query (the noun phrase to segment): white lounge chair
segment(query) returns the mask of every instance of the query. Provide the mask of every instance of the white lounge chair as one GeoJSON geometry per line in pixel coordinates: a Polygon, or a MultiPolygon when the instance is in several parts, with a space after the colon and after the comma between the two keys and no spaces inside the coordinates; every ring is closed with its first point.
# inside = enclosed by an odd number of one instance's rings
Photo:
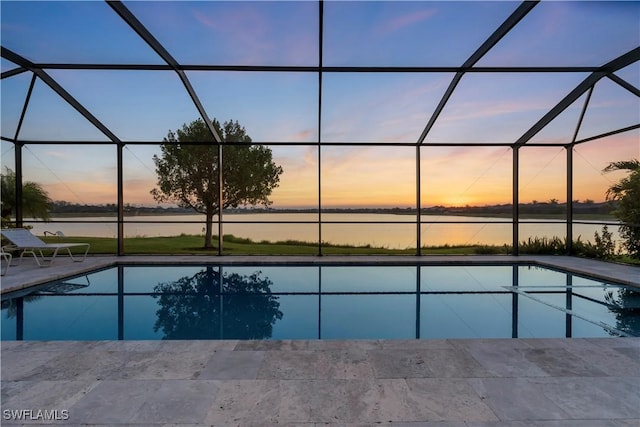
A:
{"type": "Polygon", "coordinates": [[[2,270],[0,266],[0,275],[4,276],[8,271],[12,261],[12,255],[9,253],[4,251],[4,248],[0,248],[0,255],[2,258],[6,263],[6,268],[3,269],[2,270]]]}
{"type": "Polygon", "coordinates": [[[59,250],[63,249],[67,251],[72,261],[77,262],[81,262],[85,259],[90,247],[90,243],[46,243],[31,233],[28,229],[16,228],[14,229],[2,229],[1,235],[12,243],[11,249],[20,251],[20,261],[25,254],[33,256],[38,266],[43,267],[51,266],[59,250]],[[71,251],[72,247],[86,247],[85,251],[81,258],[73,255],[71,251]],[[49,258],[46,258],[43,251],[53,251],[49,258]]]}

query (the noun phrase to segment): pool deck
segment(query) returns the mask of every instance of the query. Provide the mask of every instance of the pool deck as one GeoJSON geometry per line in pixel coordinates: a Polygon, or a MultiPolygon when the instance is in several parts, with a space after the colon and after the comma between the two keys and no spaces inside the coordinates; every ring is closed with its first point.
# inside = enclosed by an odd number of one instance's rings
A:
{"type": "Polygon", "coordinates": [[[32,258],[24,258],[21,262],[14,261],[14,265],[0,281],[0,294],[11,292],[55,280],[118,264],[145,264],[149,265],[188,264],[222,263],[227,264],[268,264],[304,265],[327,264],[352,265],[372,264],[377,265],[413,265],[417,263],[424,265],[459,265],[466,264],[485,265],[508,264],[520,262],[534,264],[591,276],[595,278],[640,287],[640,267],[583,258],[563,256],[488,256],[307,256],[134,256],[88,256],[84,262],[73,262],[67,257],[58,257],[50,267],[39,268],[32,258]]]}
{"type": "MultiPolygon", "coordinates": [[[[565,339],[378,340],[208,341],[68,341],[57,342],[11,341],[1,342],[1,425],[190,426],[352,425],[361,426],[384,424],[442,427],[640,427],[640,338],[565,339]],[[45,410],[63,420],[46,422],[42,418],[45,410]],[[13,412],[33,419],[10,419],[13,412]]],[[[2,278],[3,292],[121,262],[130,263],[199,263],[208,262],[239,263],[438,263],[486,263],[526,261],[640,286],[639,268],[568,257],[335,257],[275,257],[111,257],[91,257],[81,264],[62,259],[50,268],[38,268],[26,261],[2,278]]]]}

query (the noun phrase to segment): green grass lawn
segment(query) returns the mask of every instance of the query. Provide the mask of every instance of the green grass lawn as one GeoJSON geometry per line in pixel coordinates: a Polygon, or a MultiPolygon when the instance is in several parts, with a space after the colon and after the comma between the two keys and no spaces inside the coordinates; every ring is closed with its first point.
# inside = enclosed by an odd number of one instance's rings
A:
{"type": "MultiPolygon", "coordinates": [[[[124,252],[128,255],[218,255],[217,239],[214,239],[215,249],[203,249],[203,237],[198,235],[181,235],[169,237],[140,237],[126,238],[124,242],[124,252]]],[[[318,255],[318,244],[296,241],[274,242],[255,242],[248,239],[240,238],[230,235],[224,235],[223,254],[228,255],[318,255]]],[[[479,245],[457,246],[446,245],[435,247],[423,247],[421,251],[422,255],[465,255],[510,254],[510,248],[506,246],[487,246],[479,245]]],[[[323,244],[322,253],[326,255],[416,255],[416,248],[398,249],[392,249],[380,247],[363,246],[333,245],[323,244]]],[[[117,250],[117,241],[113,238],[85,237],[64,237],[63,242],[87,242],[91,244],[90,254],[115,254],[117,250]]],[[[623,263],[640,265],[640,260],[624,255],[617,255],[614,261],[623,263]]],[[[43,239],[51,244],[62,240],[57,237],[47,237],[43,239]]]]}
{"type": "MultiPolygon", "coordinates": [[[[170,237],[141,237],[125,238],[124,243],[124,252],[131,255],[136,254],[206,255],[217,255],[218,251],[217,247],[212,249],[203,249],[203,236],[191,235],[181,235],[170,237]]],[[[230,235],[225,235],[223,246],[223,253],[231,255],[318,255],[318,245],[313,243],[295,241],[277,242],[254,242],[248,239],[237,238],[230,235]]],[[[415,248],[401,249],[392,249],[380,247],[365,246],[331,245],[325,244],[322,248],[322,254],[367,255],[415,255],[415,248]]],[[[117,250],[117,240],[112,238],[88,237],[64,237],[64,242],[87,242],[91,244],[90,254],[115,254],[117,250]]],[[[487,246],[447,246],[422,248],[422,254],[469,254],[486,253],[487,246]]],[[[47,237],[43,239],[51,244],[62,240],[56,237],[47,237]]],[[[503,248],[497,248],[495,253],[500,250],[504,253],[503,248]]],[[[214,245],[217,246],[218,239],[214,239],[214,245]]]]}

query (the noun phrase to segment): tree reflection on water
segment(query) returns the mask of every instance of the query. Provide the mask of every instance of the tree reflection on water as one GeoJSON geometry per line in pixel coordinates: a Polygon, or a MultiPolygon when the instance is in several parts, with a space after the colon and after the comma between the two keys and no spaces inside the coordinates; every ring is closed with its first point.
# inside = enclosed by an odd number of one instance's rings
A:
{"type": "Polygon", "coordinates": [[[272,336],[273,325],[284,315],[279,309],[280,304],[277,296],[272,294],[270,288],[273,283],[259,271],[249,275],[242,275],[235,273],[221,275],[219,271],[211,266],[191,276],[185,276],[173,282],[159,283],[154,289],[159,307],[154,328],[155,332],[162,330],[165,339],[266,339],[272,336]]]}
{"type": "Polygon", "coordinates": [[[605,299],[609,306],[610,311],[616,316],[616,329],[632,336],[640,336],[640,292],[627,288],[621,288],[616,290],[607,290],[605,293],[605,299]]]}

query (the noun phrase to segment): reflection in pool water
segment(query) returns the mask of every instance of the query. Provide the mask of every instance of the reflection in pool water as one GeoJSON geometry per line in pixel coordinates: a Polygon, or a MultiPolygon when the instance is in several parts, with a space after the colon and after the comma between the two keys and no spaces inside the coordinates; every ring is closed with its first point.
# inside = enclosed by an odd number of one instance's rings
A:
{"type": "Polygon", "coordinates": [[[2,340],[11,340],[286,339],[377,339],[480,338],[640,336],[640,292],[631,288],[530,265],[461,265],[449,266],[427,265],[362,266],[316,265],[277,266],[271,265],[203,265],[199,266],[119,266],[48,284],[28,293],[2,296],[2,340]]]}
{"type": "Polygon", "coordinates": [[[220,339],[227,337],[238,339],[263,339],[272,337],[272,329],[277,320],[282,319],[283,314],[279,309],[278,297],[272,294],[270,288],[272,282],[267,278],[262,277],[258,272],[248,275],[233,273],[220,275],[211,265],[192,275],[182,277],[175,281],[159,283],[154,289],[153,297],[157,299],[158,309],[156,313],[157,317],[153,328],[155,333],[161,329],[164,339],[220,339]],[[251,295],[233,297],[230,294],[246,293],[251,295]],[[230,295],[223,299],[224,294],[230,295]]]}

